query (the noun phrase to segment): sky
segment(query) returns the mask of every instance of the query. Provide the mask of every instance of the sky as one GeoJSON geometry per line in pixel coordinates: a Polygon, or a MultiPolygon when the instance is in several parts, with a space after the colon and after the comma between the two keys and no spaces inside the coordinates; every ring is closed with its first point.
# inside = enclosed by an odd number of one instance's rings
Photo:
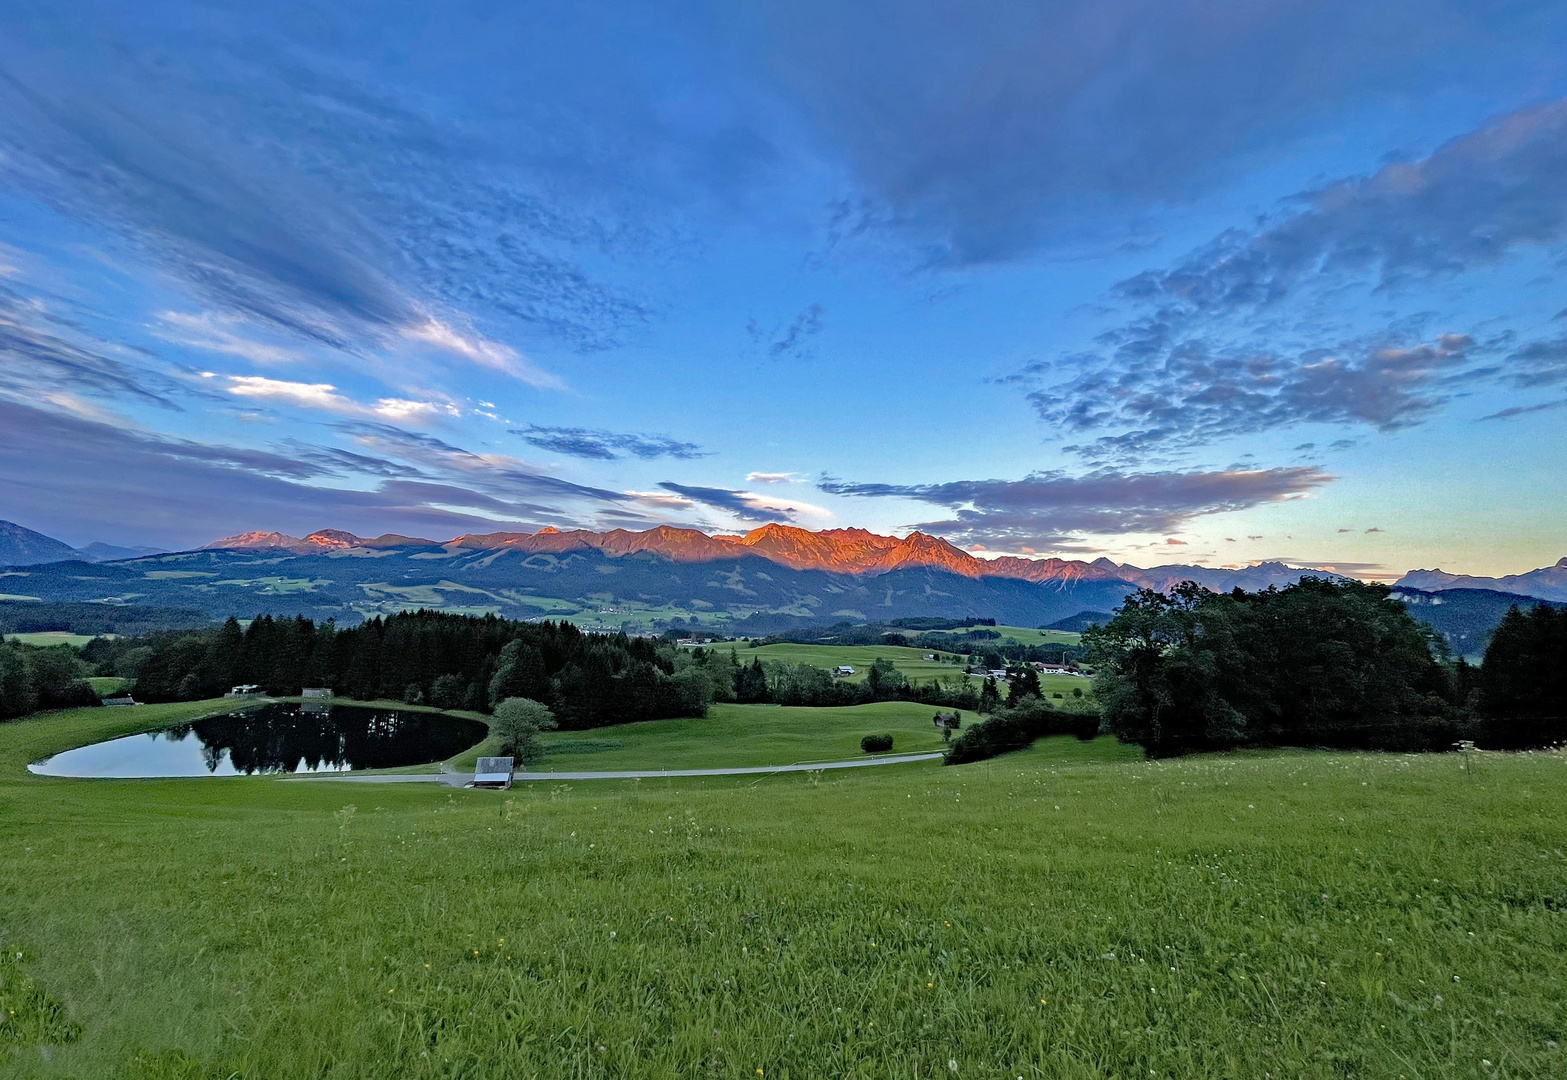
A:
{"type": "Polygon", "coordinates": [[[977,553],[1234,565],[1272,558],[1380,578],[1418,567],[1497,575],[1554,563],[1567,549],[1567,3],[1329,0],[770,3],[85,3],[12,0],[0,15],[0,517],[66,540],[186,548],[245,530],[391,532],[443,540],[463,533],[678,525],[735,533],[766,523],[933,532],[977,553]]]}

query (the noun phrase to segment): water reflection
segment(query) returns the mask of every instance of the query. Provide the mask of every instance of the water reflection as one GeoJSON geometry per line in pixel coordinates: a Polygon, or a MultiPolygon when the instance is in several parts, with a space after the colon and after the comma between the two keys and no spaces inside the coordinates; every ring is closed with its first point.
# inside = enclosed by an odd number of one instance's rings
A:
{"type": "Polygon", "coordinates": [[[337,772],[404,766],[443,760],[479,742],[487,732],[483,723],[434,714],[313,703],[264,705],[155,732],[125,737],[69,751],[28,767],[34,773],[54,776],[118,778],[337,772]]]}

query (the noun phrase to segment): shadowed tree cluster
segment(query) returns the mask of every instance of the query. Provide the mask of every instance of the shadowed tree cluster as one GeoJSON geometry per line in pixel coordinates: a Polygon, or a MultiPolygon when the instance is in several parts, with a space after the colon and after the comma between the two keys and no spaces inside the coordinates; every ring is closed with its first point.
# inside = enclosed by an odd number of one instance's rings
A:
{"type": "Polygon", "coordinates": [[[1519,749],[1567,741],[1567,608],[1553,610],[1540,604],[1527,612],[1512,607],[1492,636],[1479,672],[1474,697],[1483,720],[1477,742],[1501,749],[1519,749]]]}
{"type": "Polygon", "coordinates": [[[0,720],[16,718],[38,710],[98,705],[99,697],[82,678],[89,670],[69,646],[37,647],[14,642],[0,641],[0,720]]]}
{"type": "Polygon", "coordinates": [[[1097,666],[1095,694],[1101,705],[1105,730],[1159,755],[1249,745],[1281,745],[1400,750],[1445,749],[1463,734],[1466,719],[1457,678],[1444,646],[1380,585],[1308,578],[1282,589],[1216,594],[1188,582],[1166,594],[1146,589],[1129,596],[1111,621],[1084,633],[1090,660],[1097,666]]]}

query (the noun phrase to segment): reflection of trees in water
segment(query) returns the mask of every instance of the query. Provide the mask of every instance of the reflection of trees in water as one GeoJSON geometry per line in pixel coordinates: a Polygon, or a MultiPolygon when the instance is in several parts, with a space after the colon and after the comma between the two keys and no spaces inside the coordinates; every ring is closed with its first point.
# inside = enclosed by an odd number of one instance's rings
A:
{"type": "Polygon", "coordinates": [[[314,770],[387,768],[440,760],[477,743],[485,735],[483,724],[452,717],[338,706],[306,706],[274,704],[197,722],[182,729],[197,735],[208,770],[215,772],[225,752],[235,770],[242,773],[293,771],[301,767],[314,770]]]}

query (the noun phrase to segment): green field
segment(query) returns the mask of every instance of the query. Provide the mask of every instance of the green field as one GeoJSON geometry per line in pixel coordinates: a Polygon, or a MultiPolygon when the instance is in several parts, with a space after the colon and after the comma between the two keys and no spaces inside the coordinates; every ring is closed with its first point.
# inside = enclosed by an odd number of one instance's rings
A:
{"type": "MultiPolygon", "coordinates": [[[[846,681],[860,682],[865,679],[867,670],[876,659],[888,659],[911,681],[926,682],[939,677],[945,681],[962,674],[964,665],[925,660],[932,650],[898,646],[850,646],[780,643],[751,648],[730,643],[717,643],[709,647],[726,659],[731,648],[741,663],[746,664],[758,656],[764,663],[777,661],[808,664],[830,670],[842,664],[856,668],[854,675],[844,677],[846,681]]],[[[1076,676],[1042,675],[1041,689],[1052,701],[1057,693],[1064,699],[1072,699],[1074,690],[1080,689],[1086,697],[1091,694],[1091,680],[1076,676]]],[[[974,676],[976,685],[982,677],[974,676]]]]}
{"type": "Polygon", "coordinates": [[[937,708],[906,702],[886,702],[843,708],[786,708],[777,706],[721,704],[712,706],[706,718],[654,721],[579,732],[551,732],[542,737],[547,753],[531,770],[603,770],[753,766],[850,759],[865,756],[858,745],[863,735],[884,732],[894,734],[894,754],[939,750],[944,744],[932,720],[937,708]]]}
{"type": "Polygon", "coordinates": [[[199,715],[213,703],[53,714],[0,726],[0,1076],[165,1078],[698,1077],[1556,1077],[1567,1073],[1567,755],[1485,755],[1467,772],[1456,755],[1248,754],[1157,762],[1096,760],[1096,745],[1048,739],[1030,751],[982,764],[700,781],[531,783],[505,793],[270,780],[64,781],[27,776],[25,761],[136,725],[199,715]]]}
{"type": "Polygon", "coordinates": [[[867,671],[876,659],[887,659],[910,680],[925,681],[940,677],[946,680],[962,673],[962,665],[925,660],[932,650],[913,647],[877,645],[873,646],[849,646],[779,643],[752,648],[732,643],[717,643],[710,647],[720,656],[726,658],[731,649],[742,664],[749,664],[753,658],[759,658],[764,662],[802,663],[830,670],[843,664],[856,668],[855,675],[845,677],[849,681],[863,681],[867,671]]]}
{"type": "Polygon", "coordinates": [[[121,677],[105,676],[91,677],[86,680],[96,693],[102,696],[108,696],[122,689],[129,684],[130,680],[121,677]]]}
{"type": "Polygon", "coordinates": [[[65,645],[80,647],[93,640],[93,636],[60,631],[21,633],[4,635],[6,640],[42,647],[65,645]]]}

